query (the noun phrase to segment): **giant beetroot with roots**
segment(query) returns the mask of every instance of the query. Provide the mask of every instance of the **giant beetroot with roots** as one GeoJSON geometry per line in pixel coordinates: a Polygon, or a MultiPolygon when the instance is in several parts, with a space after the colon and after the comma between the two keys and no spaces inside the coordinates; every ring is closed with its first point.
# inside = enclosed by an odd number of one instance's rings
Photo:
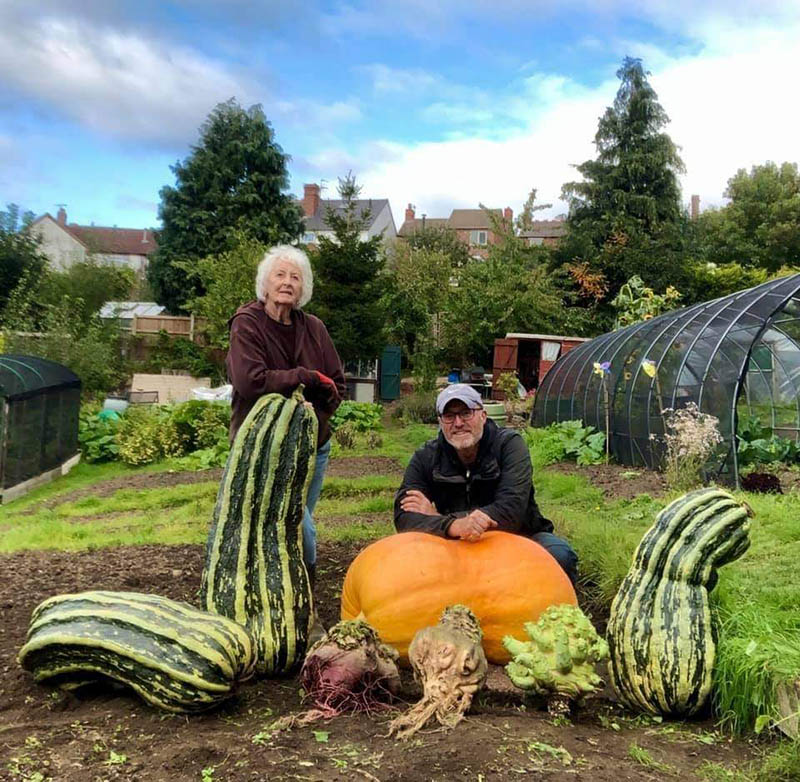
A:
{"type": "Polygon", "coordinates": [[[397,651],[381,643],[375,630],[362,620],[340,622],[331,628],[323,638],[311,647],[305,659],[300,676],[301,685],[312,708],[298,719],[304,723],[323,718],[330,718],[343,713],[372,712],[386,708],[400,688],[400,679],[396,663],[397,651]]]}

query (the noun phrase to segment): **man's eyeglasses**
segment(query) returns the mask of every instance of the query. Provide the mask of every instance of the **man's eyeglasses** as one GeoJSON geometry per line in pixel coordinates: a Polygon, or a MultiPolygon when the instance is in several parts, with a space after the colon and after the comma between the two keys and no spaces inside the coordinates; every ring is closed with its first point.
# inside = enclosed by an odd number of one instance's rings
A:
{"type": "Polygon", "coordinates": [[[463,411],[455,413],[451,412],[447,412],[440,415],[440,419],[447,424],[453,423],[458,416],[463,421],[469,421],[474,417],[476,410],[469,408],[463,411]]]}

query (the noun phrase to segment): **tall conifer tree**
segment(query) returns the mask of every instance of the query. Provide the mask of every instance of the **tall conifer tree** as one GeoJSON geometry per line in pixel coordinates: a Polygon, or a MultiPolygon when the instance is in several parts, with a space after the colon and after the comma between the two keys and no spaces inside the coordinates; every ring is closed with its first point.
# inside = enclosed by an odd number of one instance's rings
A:
{"type": "Polygon", "coordinates": [[[568,235],[558,252],[559,261],[588,262],[592,268],[603,273],[609,282],[609,301],[632,274],[637,274],[650,286],[662,291],[668,284],[679,285],[683,276],[681,254],[685,220],[681,208],[678,175],[685,170],[677,148],[663,128],[670,122],[639,59],[626,57],[617,73],[621,83],[614,102],[600,119],[595,139],[597,157],[576,166],[584,181],[565,183],[561,195],[569,202],[568,235]]]}
{"type": "Polygon", "coordinates": [[[272,128],[259,104],[245,109],[233,99],[216,106],[200,129],[200,140],[187,159],[171,167],[176,179],[176,185],[162,187],[159,213],[163,226],[158,236],[159,248],[148,267],[148,278],[157,300],[173,312],[182,309],[187,301],[202,294],[198,277],[187,280],[187,273],[174,265],[174,261],[189,263],[231,249],[237,230],[266,245],[295,241],[300,236],[303,226],[301,211],[287,191],[289,184],[287,166],[289,158],[275,141],[272,128]]]}

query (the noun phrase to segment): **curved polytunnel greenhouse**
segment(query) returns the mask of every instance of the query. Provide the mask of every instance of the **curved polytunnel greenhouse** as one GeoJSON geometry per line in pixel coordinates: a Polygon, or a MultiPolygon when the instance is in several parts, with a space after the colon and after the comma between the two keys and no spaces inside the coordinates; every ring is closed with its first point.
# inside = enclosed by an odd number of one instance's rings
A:
{"type": "Polygon", "coordinates": [[[78,452],[78,430],[81,388],[80,379],[68,368],[52,361],[32,356],[0,354],[0,502],[7,502],[42,481],[58,474],[76,459],[78,452]]]}
{"type": "Polygon", "coordinates": [[[738,485],[736,433],[740,417],[757,416],[774,434],[800,442],[800,274],[774,280],[722,298],[685,308],[606,334],[582,344],[563,355],[544,378],[537,393],[532,422],[538,426],[575,418],[606,432],[606,408],[611,452],[618,463],[659,469],[664,450],[664,409],[679,409],[694,401],[702,412],[718,417],[723,442],[706,465],[707,477],[738,485]],[[603,372],[595,371],[595,364],[602,364],[603,372]]]}

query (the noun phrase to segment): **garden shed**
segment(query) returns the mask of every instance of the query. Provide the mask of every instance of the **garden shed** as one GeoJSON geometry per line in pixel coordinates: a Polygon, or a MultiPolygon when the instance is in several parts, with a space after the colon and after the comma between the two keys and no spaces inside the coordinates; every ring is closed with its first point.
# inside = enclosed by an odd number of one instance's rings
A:
{"type": "MultiPolygon", "coordinates": [[[[502,373],[510,372],[516,374],[519,381],[527,391],[538,387],[540,382],[557,360],[578,345],[589,340],[580,337],[521,333],[507,333],[505,338],[495,339],[493,358],[493,387],[502,373]]],[[[492,392],[493,399],[504,399],[504,393],[495,387],[492,392]]]]}
{"type": "Polygon", "coordinates": [[[800,442],[800,274],[776,279],[722,298],[688,307],[606,334],[574,348],[555,364],[540,384],[534,405],[533,422],[538,426],[576,418],[605,432],[607,395],[611,453],[619,463],[658,469],[663,458],[664,409],[679,409],[694,401],[702,412],[717,416],[723,440],[706,466],[707,477],[738,486],[739,481],[736,434],[740,417],[755,416],[776,435],[800,442]],[[598,374],[595,364],[603,365],[598,374]]]}
{"type": "Polygon", "coordinates": [[[80,379],[69,369],[55,362],[33,356],[1,354],[0,359],[0,502],[7,502],[39,484],[68,470],[78,459],[78,429],[81,387],[80,379]]]}

